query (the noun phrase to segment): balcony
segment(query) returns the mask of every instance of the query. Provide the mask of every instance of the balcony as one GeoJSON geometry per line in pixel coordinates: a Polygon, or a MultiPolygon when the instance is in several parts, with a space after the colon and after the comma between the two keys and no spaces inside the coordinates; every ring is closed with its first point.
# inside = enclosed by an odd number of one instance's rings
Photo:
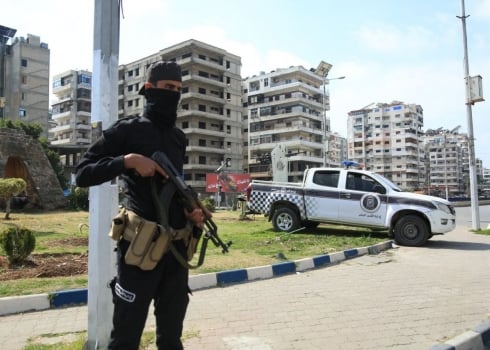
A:
{"type": "Polygon", "coordinates": [[[279,92],[295,92],[299,90],[310,90],[312,94],[319,95],[323,95],[322,89],[321,88],[317,88],[313,86],[305,84],[302,82],[297,81],[289,83],[282,81],[283,82],[276,83],[272,83],[271,86],[268,91],[276,93],[279,92]]]}
{"type": "Polygon", "coordinates": [[[77,112],[77,116],[84,117],[86,117],[90,118],[91,117],[91,113],[90,111],[86,111],[78,110],[77,112]]]}
{"type": "Polygon", "coordinates": [[[178,113],[179,118],[182,117],[196,117],[202,120],[202,118],[214,120],[219,120],[224,121],[230,119],[221,114],[220,114],[212,112],[207,112],[196,110],[180,110],[178,113]]]}
{"type": "Polygon", "coordinates": [[[205,101],[218,104],[223,106],[226,102],[225,98],[218,97],[214,95],[208,94],[204,94],[196,92],[188,92],[182,94],[182,100],[191,99],[197,99],[203,101],[205,101]]]}
{"type": "Polygon", "coordinates": [[[72,111],[66,111],[61,113],[55,114],[53,114],[52,117],[53,120],[60,121],[62,120],[71,118],[72,114],[72,111]]]}
{"type": "Polygon", "coordinates": [[[59,94],[65,91],[71,90],[73,87],[71,83],[63,85],[54,87],[53,88],[52,93],[55,94],[59,94]]]}
{"type": "Polygon", "coordinates": [[[225,154],[230,152],[223,148],[219,148],[208,146],[189,145],[185,148],[187,153],[194,152],[201,154],[206,154],[204,153],[213,154],[225,154]]]}
{"type": "Polygon", "coordinates": [[[79,130],[91,130],[92,128],[90,124],[78,123],[77,122],[76,129],[79,130]]]}
{"type": "Polygon", "coordinates": [[[54,127],[48,130],[51,131],[49,132],[57,133],[65,131],[65,132],[72,129],[72,128],[71,124],[64,124],[66,125],[62,125],[54,127]]]}
{"type": "Polygon", "coordinates": [[[212,86],[218,86],[224,88],[226,87],[226,83],[225,83],[221,80],[220,80],[213,78],[201,76],[197,74],[189,74],[189,75],[182,78],[183,82],[187,82],[192,81],[201,82],[205,84],[208,84],[212,86]]]}
{"type": "Polygon", "coordinates": [[[197,63],[195,64],[200,64],[207,67],[218,70],[221,74],[222,73],[225,71],[225,67],[217,62],[209,60],[202,59],[198,57],[193,56],[191,59],[191,61],[197,63]]]}
{"type": "Polygon", "coordinates": [[[231,136],[227,134],[222,130],[214,129],[203,129],[195,127],[189,127],[191,128],[187,128],[183,129],[183,130],[186,135],[187,136],[191,136],[191,138],[193,134],[198,135],[204,135],[218,137],[222,138],[226,136],[226,135],[231,136]]]}

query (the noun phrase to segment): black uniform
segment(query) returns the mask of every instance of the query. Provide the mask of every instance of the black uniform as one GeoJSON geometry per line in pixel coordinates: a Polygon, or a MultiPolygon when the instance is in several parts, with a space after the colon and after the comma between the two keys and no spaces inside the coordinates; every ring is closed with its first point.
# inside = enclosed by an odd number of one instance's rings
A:
{"type": "MultiPolygon", "coordinates": [[[[154,299],[155,313],[157,328],[157,344],[159,349],[182,349],[181,337],[183,321],[189,300],[188,295],[188,270],[179,264],[171,253],[167,253],[152,271],[144,271],[135,266],[125,264],[124,256],[130,243],[123,239],[118,244],[118,277],[111,283],[114,303],[113,327],[109,349],[137,350],[145,323],[150,303],[154,299]]],[[[132,170],[125,169],[123,163],[124,154],[137,153],[150,158],[155,151],[163,151],[168,157],[178,171],[182,173],[186,143],[185,135],[181,130],[175,127],[164,128],[155,126],[153,122],[145,117],[130,117],[118,121],[104,132],[102,137],[93,144],[86,153],[77,167],[76,177],[77,185],[83,187],[98,185],[119,176],[125,183],[124,206],[147,220],[158,221],[150,190],[150,178],[142,178],[132,170]]],[[[183,208],[176,199],[172,199],[169,211],[170,226],[176,229],[184,227],[186,222],[183,208]]],[[[182,239],[174,242],[184,258],[187,254],[182,239]]]]}

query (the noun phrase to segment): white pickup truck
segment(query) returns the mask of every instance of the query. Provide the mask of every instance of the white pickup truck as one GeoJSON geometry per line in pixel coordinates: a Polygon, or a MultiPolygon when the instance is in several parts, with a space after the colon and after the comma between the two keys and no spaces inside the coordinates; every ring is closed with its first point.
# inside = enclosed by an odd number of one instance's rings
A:
{"type": "Polygon", "coordinates": [[[388,230],[398,244],[409,246],[423,246],[432,235],[447,233],[455,228],[455,211],[448,201],[438,197],[422,195],[403,191],[390,181],[382,176],[373,172],[355,169],[329,168],[310,168],[305,171],[302,183],[285,183],[255,180],[251,182],[247,190],[247,205],[251,212],[265,214],[271,220],[275,231],[293,232],[303,227],[315,227],[320,223],[335,224],[366,227],[379,230],[388,230]]]}

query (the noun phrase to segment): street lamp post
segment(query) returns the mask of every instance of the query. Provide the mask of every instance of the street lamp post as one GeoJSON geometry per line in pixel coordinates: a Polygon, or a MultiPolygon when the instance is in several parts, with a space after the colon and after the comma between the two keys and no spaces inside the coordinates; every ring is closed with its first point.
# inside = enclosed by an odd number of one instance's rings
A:
{"type": "Polygon", "coordinates": [[[322,97],[323,103],[322,133],[323,153],[323,167],[327,167],[327,157],[328,151],[327,147],[326,128],[327,120],[326,91],[326,85],[332,80],[341,80],[346,78],[347,77],[343,76],[332,78],[327,78],[328,70],[327,72],[323,77],[324,81],[323,82],[323,99],[322,97]]]}
{"type": "Polygon", "coordinates": [[[466,89],[466,101],[465,101],[467,113],[468,135],[469,165],[469,169],[472,217],[472,228],[475,230],[480,230],[480,222],[479,209],[477,185],[476,166],[474,143],[472,109],[472,105],[476,102],[483,101],[483,98],[479,98],[473,99],[471,92],[471,78],[469,74],[469,65],[467,40],[466,25],[466,18],[469,17],[465,15],[465,5],[464,0],[461,0],[461,6],[462,16],[455,16],[461,20],[462,24],[464,58],[464,69],[466,89]]]}
{"type": "Polygon", "coordinates": [[[445,190],[445,194],[446,200],[449,200],[448,189],[447,170],[447,157],[446,144],[447,146],[446,139],[446,134],[444,134],[444,172],[445,190]]]}

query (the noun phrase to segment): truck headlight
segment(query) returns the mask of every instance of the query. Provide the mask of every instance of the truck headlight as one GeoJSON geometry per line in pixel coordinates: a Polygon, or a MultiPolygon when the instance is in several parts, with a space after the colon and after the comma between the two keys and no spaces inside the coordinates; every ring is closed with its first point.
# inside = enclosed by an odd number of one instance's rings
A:
{"type": "Polygon", "coordinates": [[[441,210],[447,214],[451,214],[452,215],[454,214],[452,210],[451,211],[451,207],[445,204],[438,202],[436,202],[434,203],[439,210],[441,210]]]}

